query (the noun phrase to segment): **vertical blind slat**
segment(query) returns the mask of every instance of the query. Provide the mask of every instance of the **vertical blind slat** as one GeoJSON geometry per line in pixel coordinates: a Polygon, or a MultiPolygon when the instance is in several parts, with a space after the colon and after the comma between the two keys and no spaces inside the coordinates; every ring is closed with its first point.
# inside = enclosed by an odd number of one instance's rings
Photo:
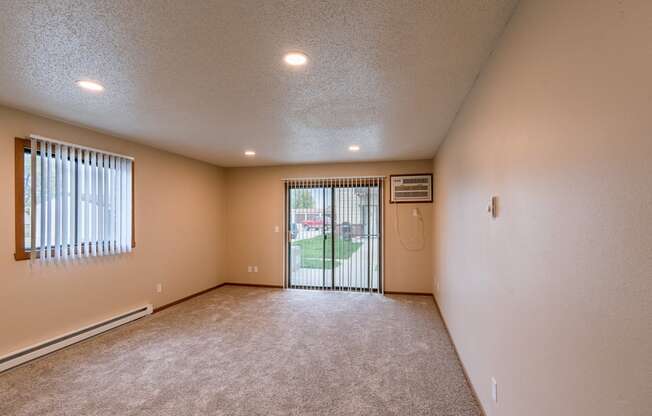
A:
{"type": "MultiPolygon", "coordinates": [[[[125,243],[127,252],[131,252],[132,248],[132,223],[133,219],[132,210],[132,198],[125,198],[126,203],[126,207],[125,211],[127,214],[127,220],[125,225],[126,229],[126,236],[125,243]]],[[[132,161],[127,159],[126,164],[126,178],[127,194],[131,196],[133,192],[132,185],[132,161]]]]}
{"type": "MultiPolygon", "coordinates": [[[[121,238],[120,243],[120,248],[121,252],[126,252],[126,247],[124,243],[126,236],[126,226],[125,228],[126,220],[125,216],[126,214],[126,202],[123,197],[121,200],[121,218],[120,225],[121,229],[120,234],[121,238]]],[[[121,162],[120,171],[121,194],[125,194],[127,189],[126,186],[126,161],[122,160],[121,162]]]]}
{"type": "Polygon", "coordinates": [[[46,221],[46,189],[44,184],[46,183],[46,161],[44,143],[39,140],[37,145],[40,150],[41,156],[41,167],[40,184],[41,182],[40,191],[41,195],[40,204],[40,220],[39,224],[40,234],[40,258],[45,259],[46,231],[45,225],[46,221]]]}
{"type": "Polygon", "coordinates": [[[116,211],[115,234],[115,251],[118,255],[122,252],[121,233],[121,217],[122,213],[121,206],[122,195],[121,188],[121,175],[122,163],[120,158],[116,158],[115,187],[116,196],[115,203],[116,211]]]}
{"type": "MultiPolygon", "coordinates": [[[[129,201],[125,198],[123,202],[123,211],[125,215],[123,222],[123,250],[127,253],[130,245],[129,233],[128,228],[129,230],[129,201]]],[[[128,161],[124,161],[123,166],[123,186],[126,194],[130,192],[128,186],[129,178],[127,173],[129,166],[128,161]]]]}
{"type": "Polygon", "coordinates": [[[96,243],[97,228],[98,220],[97,222],[98,215],[96,201],[97,187],[96,162],[96,158],[95,153],[91,151],[89,154],[89,165],[90,187],[87,204],[88,204],[90,214],[89,217],[90,221],[89,226],[89,256],[95,255],[96,251],[96,243]]]}
{"type": "Polygon", "coordinates": [[[91,220],[92,222],[91,201],[90,203],[92,189],[91,170],[90,164],[91,160],[90,151],[86,150],[84,152],[84,165],[83,167],[85,179],[85,192],[83,204],[85,214],[84,241],[84,254],[86,257],[90,257],[91,245],[91,220]]]}
{"type": "Polygon", "coordinates": [[[55,258],[58,259],[61,257],[62,233],[63,212],[62,207],[62,194],[63,196],[62,187],[62,145],[55,145],[55,182],[56,186],[55,195],[56,216],[55,225],[56,223],[55,232],[55,258]]]}
{"type": "Polygon", "coordinates": [[[112,238],[111,242],[112,246],[112,252],[117,255],[117,233],[118,211],[118,197],[117,188],[118,190],[117,181],[117,164],[118,158],[113,156],[113,168],[111,172],[112,176],[113,190],[112,194],[113,196],[112,208],[113,212],[111,227],[112,227],[112,238]]]}
{"type": "Polygon", "coordinates": [[[69,155],[70,163],[70,232],[70,256],[75,258],[77,251],[77,243],[78,239],[77,228],[77,189],[76,191],[78,181],[76,164],[77,156],[77,149],[71,146],[69,155]]]}
{"type": "Polygon", "coordinates": [[[106,224],[106,251],[108,254],[112,254],[112,241],[113,235],[112,231],[113,217],[113,200],[112,163],[112,156],[108,155],[106,158],[106,165],[105,170],[106,182],[107,186],[105,195],[106,195],[105,207],[106,217],[105,226],[106,224]]]}
{"type": "Polygon", "coordinates": [[[108,247],[108,243],[110,238],[109,229],[109,221],[110,221],[108,208],[108,204],[110,197],[110,190],[108,178],[109,173],[108,164],[109,160],[109,156],[102,155],[102,167],[103,187],[103,191],[101,195],[102,201],[103,218],[104,220],[102,226],[103,232],[101,246],[102,244],[102,254],[109,254],[108,247]]]}
{"type": "Polygon", "coordinates": [[[60,236],[60,206],[60,186],[61,182],[59,178],[60,174],[59,162],[60,150],[58,143],[53,145],[53,154],[54,180],[53,197],[52,199],[54,211],[53,222],[53,229],[54,233],[53,238],[53,257],[58,260],[59,257],[59,249],[58,251],[60,236]]]}
{"type": "MultiPolygon", "coordinates": [[[[30,259],[33,260],[36,258],[36,237],[38,220],[37,222],[37,175],[36,150],[30,152],[30,259]]],[[[30,149],[37,149],[37,139],[31,138],[30,149]]]]}
{"type": "Polygon", "coordinates": [[[121,194],[120,203],[120,208],[119,229],[120,227],[119,236],[120,236],[119,243],[119,252],[121,253],[125,251],[124,243],[124,239],[125,233],[124,229],[125,217],[124,219],[125,211],[124,207],[125,205],[124,196],[126,189],[124,182],[125,174],[125,164],[126,164],[124,160],[120,160],[119,173],[119,178],[120,196],[121,194]]]}
{"type": "Polygon", "coordinates": [[[115,169],[113,156],[109,155],[108,172],[108,201],[108,211],[109,215],[108,230],[108,236],[107,247],[109,254],[114,254],[114,231],[113,227],[115,223],[115,209],[114,198],[115,194],[114,189],[115,187],[113,175],[114,169],[115,169]]]}
{"type": "MultiPolygon", "coordinates": [[[[351,219],[352,215],[351,216],[352,210],[351,201],[349,197],[353,179],[349,178],[351,179],[347,179],[347,190],[350,191],[346,193],[346,206],[348,218],[351,219]]],[[[351,286],[352,274],[354,270],[354,266],[353,261],[349,262],[349,272],[347,275],[347,290],[351,292],[351,286]]]]}
{"type": "Polygon", "coordinates": [[[69,189],[68,160],[68,146],[63,146],[62,157],[62,234],[62,245],[61,249],[63,258],[68,258],[69,238],[69,233],[68,233],[70,222],[69,223],[70,216],[70,212],[68,208],[69,189]]]}
{"type": "Polygon", "coordinates": [[[98,161],[97,165],[98,173],[98,186],[97,201],[96,201],[98,212],[98,255],[104,255],[105,229],[105,211],[104,207],[105,185],[104,155],[98,154],[98,161]]]}
{"type": "Polygon", "coordinates": [[[45,150],[45,164],[46,174],[44,184],[46,190],[45,195],[45,213],[46,211],[45,219],[46,223],[45,224],[45,238],[44,243],[45,247],[44,256],[46,260],[50,257],[51,251],[51,202],[50,182],[51,184],[50,156],[51,144],[46,142],[45,150]]]}

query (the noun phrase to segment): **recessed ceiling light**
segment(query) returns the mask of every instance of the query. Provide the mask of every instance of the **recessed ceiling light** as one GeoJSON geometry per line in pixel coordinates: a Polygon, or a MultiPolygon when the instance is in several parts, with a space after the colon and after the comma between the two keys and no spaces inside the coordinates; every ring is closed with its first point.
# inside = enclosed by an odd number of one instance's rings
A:
{"type": "Polygon", "coordinates": [[[356,145],[352,145],[348,147],[349,151],[356,152],[360,150],[360,146],[356,145]]]}
{"type": "Polygon", "coordinates": [[[252,157],[256,155],[256,152],[251,150],[248,150],[244,152],[245,156],[247,156],[252,157]]]}
{"type": "Polygon", "coordinates": [[[306,64],[308,60],[308,59],[307,55],[301,52],[290,52],[292,53],[287,53],[284,57],[284,59],[285,63],[291,66],[302,66],[306,64]]]}
{"type": "Polygon", "coordinates": [[[104,87],[100,84],[96,82],[87,80],[78,80],[76,83],[78,86],[89,91],[100,92],[104,90],[104,87]]]}

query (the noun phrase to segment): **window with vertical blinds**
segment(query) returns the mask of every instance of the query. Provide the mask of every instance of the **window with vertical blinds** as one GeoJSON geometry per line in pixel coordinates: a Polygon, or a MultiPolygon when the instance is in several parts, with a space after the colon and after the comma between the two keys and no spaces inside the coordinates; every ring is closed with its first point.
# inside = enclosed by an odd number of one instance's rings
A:
{"type": "Polygon", "coordinates": [[[16,151],[17,175],[17,221],[22,220],[22,228],[17,223],[17,259],[46,260],[61,260],[83,257],[113,255],[130,252],[134,246],[133,223],[133,158],[31,135],[29,139],[17,139],[16,151]]]}

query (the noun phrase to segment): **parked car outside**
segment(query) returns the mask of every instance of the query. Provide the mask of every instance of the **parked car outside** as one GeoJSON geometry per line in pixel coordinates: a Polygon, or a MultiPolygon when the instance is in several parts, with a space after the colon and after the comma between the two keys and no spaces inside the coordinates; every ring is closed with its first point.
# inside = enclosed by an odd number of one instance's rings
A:
{"type": "Polygon", "coordinates": [[[323,226],[324,225],[323,220],[319,219],[317,220],[306,220],[302,222],[303,227],[308,231],[315,230],[321,230],[323,226]]]}

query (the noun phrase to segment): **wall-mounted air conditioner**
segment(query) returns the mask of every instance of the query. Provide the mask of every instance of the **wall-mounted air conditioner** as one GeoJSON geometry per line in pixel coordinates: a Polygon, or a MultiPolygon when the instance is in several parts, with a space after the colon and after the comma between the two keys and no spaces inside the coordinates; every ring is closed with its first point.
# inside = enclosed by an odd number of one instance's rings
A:
{"type": "Polygon", "coordinates": [[[433,174],[413,174],[411,175],[390,175],[390,203],[408,203],[433,202],[432,184],[433,174]]]}

